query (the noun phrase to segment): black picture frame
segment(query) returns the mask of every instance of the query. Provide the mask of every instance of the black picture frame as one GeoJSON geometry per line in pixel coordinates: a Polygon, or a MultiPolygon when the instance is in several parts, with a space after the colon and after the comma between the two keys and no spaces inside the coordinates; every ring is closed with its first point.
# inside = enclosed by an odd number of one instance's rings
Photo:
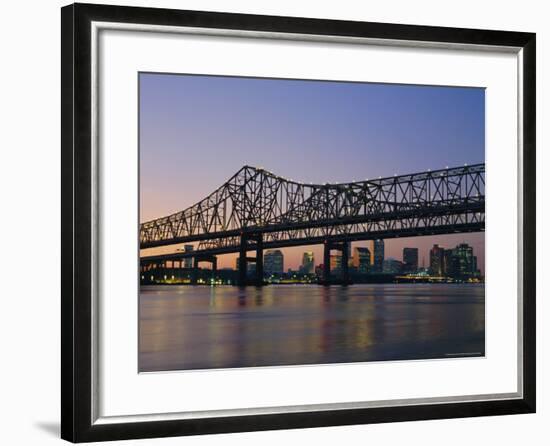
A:
{"type": "Polygon", "coordinates": [[[533,413],[536,405],[535,282],[536,235],[535,182],[535,63],[536,35],[531,33],[451,28],[284,17],[83,4],[74,4],[62,8],[61,64],[62,116],[62,216],[61,336],[62,340],[61,377],[61,437],[72,442],[80,442],[282,429],[496,415],[533,413]],[[523,203],[523,237],[521,242],[523,251],[523,322],[523,398],[516,399],[302,412],[192,419],[103,424],[94,424],[92,406],[94,396],[92,390],[93,349],[92,344],[92,217],[92,188],[91,143],[92,139],[91,72],[91,21],[101,21],[210,28],[355,37],[455,44],[473,44],[489,46],[509,46],[522,48],[523,138],[523,203]]]}

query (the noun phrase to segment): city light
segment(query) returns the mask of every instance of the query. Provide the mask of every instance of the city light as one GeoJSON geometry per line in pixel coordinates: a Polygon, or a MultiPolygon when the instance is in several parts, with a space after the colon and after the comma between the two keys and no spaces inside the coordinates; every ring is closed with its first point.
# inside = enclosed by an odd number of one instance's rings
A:
{"type": "MultiPolygon", "coordinates": [[[[485,279],[478,267],[474,248],[465,242],[449,247],[434,244],[427,253],[430,262],[427,266],[419,264],[419,259],[426,256],[418,247],[404,247],[402,253],[402,258],[387,256],[384,240],[375,240],[367,243],[368,246],[355,246],[351,243],[346,243],[336,246],[330,246],[327,257],[322,256],[316,263],[314,251],[301,251],[301,262],[298,268],[284,268],[285,256],[283,250],[267,250],[262,257],[263,271],[262,283],[275,285],[302,284],[321,284],[327,281],[353,283],[388,283],[399,282],[446,283],[480,283],[485,279]]],[[[187,264],[168,261],[163,264],[157,264],[154,269],[160,274],[149,276],[148,282],[145,275],[140,275],[142,283],[182,285],[198,285],[221,286],[238,283],[239,261],[237,257],[234,268],[206,269],[188,266],[193,262],[187,264]]],[[[256,272],[256,263],[247,263],[246,275],[252,280],[256,272]]]]}

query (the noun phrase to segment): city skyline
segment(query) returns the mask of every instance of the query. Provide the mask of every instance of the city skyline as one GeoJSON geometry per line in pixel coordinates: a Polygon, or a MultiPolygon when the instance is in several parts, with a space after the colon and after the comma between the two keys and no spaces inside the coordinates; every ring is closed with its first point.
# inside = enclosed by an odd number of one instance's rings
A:
{"type": "MultiPolygon", "coordinates": [[[[317,256],[312,249],[303,251],[303,247],[298,247],[294,249],[301,249],[301,262],[297,265],[288,265],[284,254],[285,248],[277,249],[272,249],[264,251],[264,268],[267,274],[269,268],[265,259],[270,257],[274,254],[282,254],[280,269],[280,272],[294,271],[295,272],[301,271],[306,264],[306,257],[308,260],[308,264],[313,264],[313,269],[323,265],[322,258],[322,251],[317,256]]],[[[411,246],[404,246],[400,256],[384,256],[381,261],[395,260],[401,263],[405,269],[407,265],[405,250],[417,250],[418,256],[416,266],[410,271],[403,272],[412,272],[431,268],[431,253],[433,248],[436,247],[449,251],[454,249],[464,244],[469,245],[466,241],[461,241],[455,245],[445,246],[435,243],[427,253],[422,253],[417,247],[411,246]]],[[[358,267],[358,262],[357,255],[361,256],[364,253],[360,253],[356,250],[366,249],[369,253],[369,265],[374,266],[373,241],[366,242],[358,242],[349,245],[351,253],[349,260],[351,266],[358,267]]],[[[222,269],[230,269],[234,270],[238,269],[237,262],[235,262],[235,267],[222,267],[222,269]]],[[[336,252],[330,257],[341,257],[342,253],[336,252]]],[[[479,258],[478,254],[472,246],[474,257],[479,258]]],[[[384,240],[385,244],[392,239],[384,240]]],[[[306,270],[302,272],[308,273],[306,270]]]]}
{"type": "MultiPolygon", "coordinates": [[[[484,90],[472,88],[390,85],[342,82],[310,81],[140,73],[140,222],[145,221],[185,209],[209,194],[243,165],[262,166],[282,176],[307,183],[346,182],[361,179],[484,162],[484,90]]],[[[386,257],[399,258],[403,247],[419,247],[419,265],[434,243],[451,246],[466,241],[476,250],[480,267],[484,272],[484,233],[385,239],[386,257]]],[[[281,249],[291,268],[298,268],[304,250],[312,250],[316,258],[322,258],[321,245],[281,249]]],[[[235,255],[219,256],[219,268],[234,266],[235,255]]],[[[159,248],[150,252],[172,252],[173,248],[159,248]]],[[[358,242],[352,246],[367,246],[368,242],[358,242]]]]}
{"type": "MultiPolygon", "coordinates": [[[[343,246],[323,259],[323,263],[316,263],[313,251],[302,251],[302,263],[296,269],[284,264],[284,255],[281,249],[264,249],[262,256],[263,260],[258,267],[258,262],[254,261],[246,265],[245,276],[251,278],[260,276],[263,284],[303,284],[322,283],[326,275],[326,267],[342,281],[348,283],[401,283],[405,282],[438,283],[484,283],[484,275],[478,267],[477,257],[473,247],[464,242],[452,247],[446,247],[436,244],[430,249],[428,266],[419,264],[419,248],[403,247],[402,258],[384,257],[384,241],[379,239],[373,240],[370,247],[353,247],[349,244],[343,246]]],[[[141,269],[141,284],[235,285],[242,266],[238,258],[235,259],[235,267],[214,268],[203,268],[187,264],[191,257],[175,259],[162,266],[146,265],[141,269]]]]}

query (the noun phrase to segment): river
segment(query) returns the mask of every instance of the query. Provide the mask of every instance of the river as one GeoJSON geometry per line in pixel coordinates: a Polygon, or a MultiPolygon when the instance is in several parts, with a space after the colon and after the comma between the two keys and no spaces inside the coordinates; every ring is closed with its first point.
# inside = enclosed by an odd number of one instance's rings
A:
{"type": "Polygon", "coordinates": [[[143,372],[177,370],[353,362],[481,356],[485,355],[485,325],[484,284],[363,284],[350,286],[280,285],[241,288],[230,286],[142,286],[140,292],[139,369],[143,372]]]}

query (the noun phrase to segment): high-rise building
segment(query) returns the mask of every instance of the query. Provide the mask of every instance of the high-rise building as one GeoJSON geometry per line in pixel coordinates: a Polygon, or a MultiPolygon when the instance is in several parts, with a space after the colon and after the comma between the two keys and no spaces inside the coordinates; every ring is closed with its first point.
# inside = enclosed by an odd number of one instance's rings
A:
{"type": "Polygon", "coordinates": [[[440,247],[438,244],[434,244],[430,251],[430,271],[432,275],[439,276],[444,276],[444,248],[440,247]]]}
{"type": "Polygon", "coordinates": [[[370,250],[366,247],[355,247],[353,250],[352,266],[356,268],[358,273],[365,273],[369,272],[371,263],[371,254],[370,250]]]}
{"type": "Polygon", "coordinates": [[[303,253],[301,269],[302,273],[307,274],[313,274],[314,272],[314,256],[313,252],[309,251],[303,253]]]}
{"type": "MultiPolygon", "coordinates": [[[[192,268],[193,266],[193,258],[191,257],[185,257],[183,261],[183,267],[186,268],[192,268]]],[[[184,245],[183,250],[186,253],[193,252],[194,250],[194,246],[192,245],[184,245]]]]}
{"type": "Polygon", "coordinates": [[[372,271],[379,273],[383,272],[384,252],[384,239],[377,239],[373,241],[373,256],[372,271]]]}
{"type": "Polygon", "coordinates": [[[477,258],[473,254],[473,248],[466,243],[461,243],[452,250],[452,276],[462,278],[467,278],[475,276],[477,272],[477,258]]]}
{"type": "Polygon", "coordinates": [[[452,277],[454,275],[453,273],[454,269],[453,258],[453,250],[451,249],[446,249],[444,250],[443,259],[443,275],[448,277],[452,277]]]}
{"type": "Polygon", "coordinates": [[[336,253],[338,254],[331,254],[330,257],[330,268],[331,272],[337,272],[341,270],[342,266],[342,257],[341,253],[336,253]]]}
{"type": "Polygon", "coordinates": [[[402,272],[403,265],[402,262],[396,259],[392,258],[389,258],[384,260],[383,265],[383,273],[388,274],[398,274],[402,272]]]}
{"type": "MultiPolygon", "coordinates": [[[[255,273],[256,271],[256,266],[255,262],[247,262],[246,271],[247,269],[247,275],[250,275],[255,273]]],[[[239,269],[239,258],[238,256],[235,260],[235,270],[238,271],[239,269]]]]}
{"type": "Polygon", "coordinates": [[[284,258],[283,253],[279,250],[270,250],[265,252],[264,257],[264,273],[267,275],[278,274],[282,274],[284,271],[284,258]]]}
{"type": "Polygon", "coordinates": [[[346,246],[347,246],[346,251],[347,251],[348,265],[349,266],[353,265],[352,264],[352,243],[350,242],[348,242],[346,246]]]}
{"type": "Polygon", "coordinates": [[[413,273],[417,272],[418,268],[418,248],[412,248],[405,247],[403,250],[403,272],[408,273],[413,273]]]}

